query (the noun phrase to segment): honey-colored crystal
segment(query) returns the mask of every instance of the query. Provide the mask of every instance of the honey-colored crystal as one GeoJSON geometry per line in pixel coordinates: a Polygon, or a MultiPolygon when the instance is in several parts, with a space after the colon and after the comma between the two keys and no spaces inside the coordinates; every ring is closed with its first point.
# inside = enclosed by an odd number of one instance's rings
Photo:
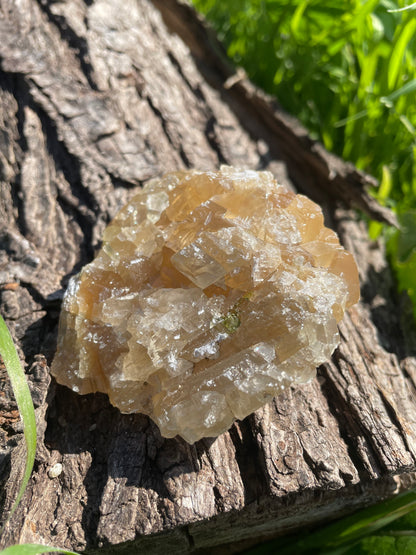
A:
{"type": "Polygon", "coordinates": [[[112,403],[125,413],[140,412],[147,414],[157,423],[163,436],[172,437],[178,434],[191,443],[205,436],[216,436],[228,429],[235,419],[243,418],[257,409],[288,385],[307,381],[314,376],[316,367],[329,359],[338,342],[337,326],[346,308],[358,301],[359,287],[357,269],[352,255],[344,250],[334,232],[324,226],[321,209],[306,197],[295,194],[278,184],[270,173],[222,167],[219,172],[176,172],[151,181],[120,212],[104,232],[103,245],[96,258],[71,280],[63,302],[57,350],[51,369],[57,380],[82,394],[99,391],[107,393],[112,403]]]}

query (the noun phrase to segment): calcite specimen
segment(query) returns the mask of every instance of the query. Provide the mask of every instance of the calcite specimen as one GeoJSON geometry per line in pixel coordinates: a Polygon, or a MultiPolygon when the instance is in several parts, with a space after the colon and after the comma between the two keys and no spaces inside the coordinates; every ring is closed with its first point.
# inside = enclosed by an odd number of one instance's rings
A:
{"type": "Polygon", "coordinates": [[[347,308],[359,299],[359,287],[357,269],[352,255],[344,250],[334,232],[324,226],[321,209],[306,197],[297,195],[278,184],[270,173],[222,167],[218,172],[193,171],[172,173],[150,182],[119,213],[105,231],[102,247],[95,259],[71,280],[63,302],[57,352],[51,369],[59,382],[82,394],[98,391],[107,393],[112,403],[125,413],[140,412],[147,414],[157,423],[163,436],[172,437],[178,434],[191,443],[205,436],[216,436],[228,429],[235,419],[241,419],[257,409],[288,385],[307,381],[314,375],[316,367],[329,359],[338,342],[337,324],[347,308]]]}

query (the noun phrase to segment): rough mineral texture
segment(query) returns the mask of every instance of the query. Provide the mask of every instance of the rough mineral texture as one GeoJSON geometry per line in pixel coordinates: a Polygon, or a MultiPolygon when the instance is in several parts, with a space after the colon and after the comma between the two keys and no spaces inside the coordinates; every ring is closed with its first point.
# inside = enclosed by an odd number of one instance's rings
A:
{"type": "Polygon", "coordinates": [[[234,420],[244,418],[289,384],[309,381],[318,365],[328,360],[338,343],[337,325],[346,309],[359,299],[358,271],[353,256],[344,250],[334,232],[324,226],[321,209],[306,197],[297,195],[278,184],[270,173],[222,167],[219,172],[182,171],[149,182],[119,213],[104,233],[103,245],[96,258],[71,280],[63,305],[57,351],[51,370],[58,381],[83,394],[98,391],[107,393],[112,403],[123,412],[141,412],[150,416],[158,425],[163,436],[172,437],[178,434],[191,443],[205,436],[216,436],[228,429],[234,420]]]}

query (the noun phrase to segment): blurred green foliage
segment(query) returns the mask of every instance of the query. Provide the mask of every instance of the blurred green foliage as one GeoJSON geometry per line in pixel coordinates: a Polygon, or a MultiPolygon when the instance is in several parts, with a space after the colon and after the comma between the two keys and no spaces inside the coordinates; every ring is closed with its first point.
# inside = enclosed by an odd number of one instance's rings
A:
{"type": "Polygon", "coordinates": [[[274,553],[281,555],[404,555],[416,555],[416,489],[393,497],[376,505],[360,510],[353,514],[334,522],[295,536],[288,536],[267,542],[247,551],[246,555],[268,555],[274,553]]]}
{"type": "Polygon", "coordinates": [[[347,555],[416,555],[416,512],[412,511],[379,530],[377,535],[370,535],[364,538],[359,542],[344,552],[347,555]]]}
{"type": "Polygon", "coordinates": [[[302,121],[314,137],[322,141],[327,148],[378,178],[382,186],[374,192],[378,200],[395,211],[404,227],[403,233],[385,229],[374,221],[369,226],[370,237],[375,238],[384,233],[388,243],[388,251],[401,289],[407,289],[416,307],[416,211],[416,113],[416,12],[412,9],[396,11],[407,4],[400,0],[254,0],[193,0],[194,5],[210,20],[235,63],[244,67],[249,77],[263,89],[276,96],[283,107],[302,121]]]}

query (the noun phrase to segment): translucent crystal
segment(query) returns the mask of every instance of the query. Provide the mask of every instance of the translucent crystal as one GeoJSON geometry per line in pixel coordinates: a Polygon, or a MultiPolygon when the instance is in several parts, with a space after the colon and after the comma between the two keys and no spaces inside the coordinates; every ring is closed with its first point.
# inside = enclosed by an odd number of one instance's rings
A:
{"type": "Polygon", "coordinates": [[[63,302],[57,350],[51,369],[57,380],[82,394],[98,391],[107,393],[112,403],[123,412],[141,412],[150,416],[158,425],[163,436],[172,437],[178,434],[191,443],[205,436],[216,436],[228,429],[234,420],[244,418],[290,384],[306,382],[314,375],[316,367],[329,359],[338,342],[337,324],[347,308],[359,299],[359,287],[357,269],[352,255],[344,250],[334,232],[324,226],[321,209],[304,196],[296,195],[277,183],[270,173],[222,167],[218,173],[193,171],[173,173],[152,181],[122,209],[104,233],[103,245],[96,258],[72,279],[63,302]]]}

